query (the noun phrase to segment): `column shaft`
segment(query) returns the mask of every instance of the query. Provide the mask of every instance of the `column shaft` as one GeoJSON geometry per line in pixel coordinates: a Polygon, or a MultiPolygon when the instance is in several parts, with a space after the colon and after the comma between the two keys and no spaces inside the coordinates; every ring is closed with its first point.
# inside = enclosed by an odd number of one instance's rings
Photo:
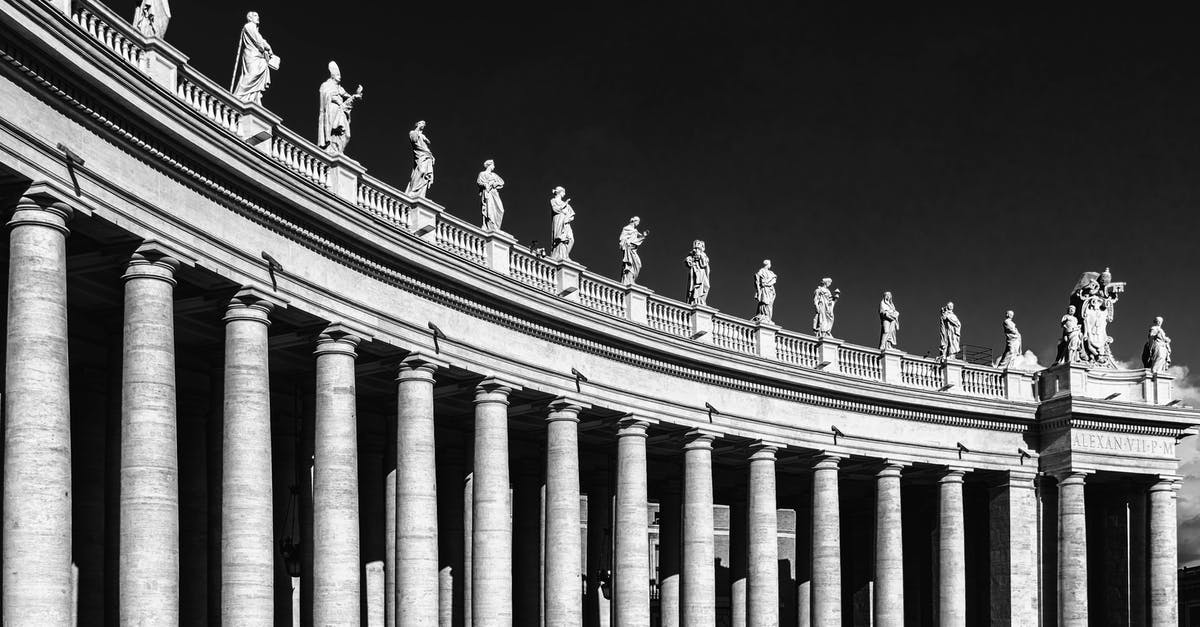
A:
{"type": "Polygon", "coordinates": [[[397,378],[397,447],[395,513],[395,596],[396,627],[431,627],[439,624],[439,572],[435,443],[435,423],[433,394],[434,374],[439,365],[422,355],[411,355],[403,360],[397,378]]]}
{"type": "Polygon", "coordinates": [[[613,593],[615,604],[615,624],[619,626],[633,626],[650,625],[649,584],[649,553],[648,528],[646,431],[649,425],[647,421],[630,418],[622,421],[618,433],[617,486],[613,560],[614,564],[613,593]]]}
{"type": "Polygon", "coordinates": [[[3,624],[8,625],[44,625],[69,624],[72,605],[71,461],[66,274],[66,224],[72,210],[22,197],[10,222],[9,267],[4,403],[3,546],[3,624]]]}
{"type": "Polygon", "coordinates": [[[660,524],[659,565],[661,581],[659,582],[660,592],[659,604],[662,627],[680,627],[680,601],[681,503],[680,482],[676,479],[667,479],[660,507],[660,524]]]}
{"type": "Polygon", "coordinates": [[[360,620],[360,543],[355,368],[357,337],[331,328],[318,339],[316,350],[316,369],[313,479],[313,621],[316,625],[358,625],[360,620]]]}
{"type": "Polygon", "coordinates": [[[1148,491],[1144,486],[1136,485],[1131,488],[1130,497],[1129,532],[1129,548],[1130,606],[1130,627],[1145,627],[1148,619],[1148,561],[1149,549],[1147,542],[1149,529],[1148,514],[1148,491]]]}
{"type": "Polygon", "coordinates": [[[180,554],[176,392],[173,295],[176,260],[147,254],[136,254],[124,274],[125,288],[122,371],[120,500],[119,587],[120,623],[138,625],[157,623],[172,624],[179,623],[179,568],[180,554]]]}
{"type": "Polygon", "coordinates": [[[1010,472],[1008,478],[999,485],[990,489],[989,498],[989,538],[991,561],[991,574],[990,591],[992,624],[1036,624],[1038,619],[1038,552],[1037,506],[1033,472],[1022,474],[1010,472]]]}
{"type": "Polygon", "coordinates": [[[1059,627],[1085,627],[1088,623],[1087,565],[1086,522],[1085,507],[1085,475],[1081,473],[1070,473],[1060,479],[1058,495],[1058,589],[1059,627]]]}
{"type": "Polygon", "coordinates": [[[226,324],[223,416],[222,541],[221,615],[223,624],[273,626],[274,521],[272,498],[272,462],[268,360],[268,329],[271,304],[244,292],[230,302],[224,319],[226,324]]]}
{"type": "Polygon", "coordinates": [[[714,539],[712,465],[711,461],[713,433],[694,432],[689,434],[684,447],[684,475],[682,525],[683,545],[681,583],[681,622],[685,625],[715,625],[715,592],[714,539]]]}
{"type": "Polygon", "coordinates": [[[1177,477],[1163,478],[1149,489],[1150,556],[1149,561],[1150,607],[1150,624],[1154,627],[1173,627],[1178,624],[1177,494],[1177,477]]]}
{"type": "Polygon", "coordinates": [[[545,504],[544,613],[546,627],[577,627],[583,624],[582,603],[582,540],[580,526],[580,492],[578,434],[578,416],[581,406],[566,399],[559,399],[551,404],[547,425],[545,504]]]}
{"type": "Polygon", "coordinates": [[[395,627],[396,615],[396,584],[395,577],[396,543],[396,472],[394,468],[385,478],[385,540],[386,544],[385,553],[385,617],[386,627],[395,627]]]}
{"type": "Polygon", "coordinates": [[[874,594],[874,624],[879,627],[904,627],[904,583],[901,490],[901,465],[888,462],[876,476],[875,571],[874,594]]]}
{"type": "Polygon", "coordinates": [[[774,627],[779,624],[778,531],[778,519],[776,497],[776,446],[758,445],[750,458],[748,502],[747,624],[756,627],[774,627]]]}
{"type": "Polygon", "coordinates": [[[840,524],[838,480],[839,457],[826,455],[819,458],[814,466],[812,503],[811,542],[812,569],[811,574],[810,595],[811,626],[840,625],[842,619],[841,596],[841,578],[840,524]]]}
{"type": "Polygon", "coordinates": [[[938,610],[939,624],[943,626],[966,627],[966,584],[965,537],[962,488],[965,470],[951,469],[945,473],[939,481],[938,592],[938,610]]]}
{"type": "Polygon", "coordinates": [[[479,383],[476,393],[473,486],[472,561],[472,615],[475,626],[511,625],[513,621],[512,552],[512,523],[510,499],[508,425],[508,395],[512,387],[492,378],[479,383]]]}

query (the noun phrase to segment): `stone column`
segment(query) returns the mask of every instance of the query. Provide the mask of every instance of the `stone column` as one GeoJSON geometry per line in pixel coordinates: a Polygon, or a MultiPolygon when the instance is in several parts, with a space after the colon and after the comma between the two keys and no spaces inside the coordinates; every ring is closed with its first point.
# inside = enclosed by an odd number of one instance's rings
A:
{"type": "Polygon", "coordinates": [[[395,627],[396,615],[396,583],[395,579],[396,537],[396,471],[394,469],[387,474],[385,481],[385,617],[386,627],[395,627]]]}
{"type": "Polygon", "coordinates": [[[577,627],[583,624],[582,603],[581,558],[582,552],[578,434],[579,414],[585,404],[567,397],[560,397],[551,403],[547,423],[546,471],[545,496],[545,526],[544,603],[546,627],[577,627]]]}
{"type": "Polygon", "coordinates": [[[901,472],[907,464],[885,459],[884,466],[876,475],[876,508],[874,560],[875,570],[874,593],[874,624],[878,627],[904,627],[904,583],[901,490],[901,472]]]}
{"type": "MultiPolygon", "coordinates": [[[[619,626],[633,626],[650,625],[647,466],[646,439],[650,421],[642,418],[628,417],[620,421],[618,433],[616,505],[613,559],[614,564],[613,583],[613,594],[615,605],[615,624],[619,626]]],[[[711,530],[711,507],[710,503],[710,526],[711,530]]]]}
{"type": "Polygon", "coordinates": [[[747,624],[757,627],[774,627],[779,624],[778,531],[778,518],[776,496],[776,453],[781,445],[759,442],[750,457],[748,503],[747,618],[747,624]]]}
{"type": "Polygon", "coordinates": [[[682,625],[715,625],[715,593],[714,539],[712,464],[712,445],[717,433],[694,429],[686,435],[684,447],[684,474],[682,528],[683,543],[680,604],[682,625]]]}
{"type": "Polygon", "coordinates": [[[840,456],[822,453],[815,461],[813,476],[811,536],[811,551],[812,563],[810,591],[811,626],[840,625],[842,620],[841,595],[841,564],[838,471],[840,456]]]}
{"type": "Polygon", "coordinates": [[[938,590],[938,614],[940,626],[966,626],[966,586],[965,535],[963,505],[963,478],[967,469],[950,467],[939,480],[938,539],[938,564],[937,568],[938,590]]]}
{"type": "Polygon", "coordinates": [[[541,535],[542,501],[541,464],[541,452],[535,449],[518,452],[514,457],[517,461],[514,465],[512,487],[513,551],[513,600],[514,624],[537,626],[541,621],[542,600],[541,595],[541,550],[543,543],[541,535]]]}
{"type": "Polygon", "coordinates": [[[66,273],[66,239],[72,211],[67,205],[22,196],[10,222],[6,357],[4,390],[3,601],[3,623],[7,625],[44,625],[69,624],[72,606],[72,547],[71,464],[66,273]]]}
{"type": "Polygon", "coordinates": [[[1130,627],[1145,627],[1148,619],[1148,589],[1147,576],[1149,548],[1147,542],[1149,528],[1148,517],[1148,493],[1146,487],[1138,483],[1129,487],[1129,547],[1130,627]]]}
{"type": "Polygon", "coordinates": [[[397,446],[395,512],[395,595],[396,627],[437,625],[439,620],[439,572],[433,394],[434,372],[445,363],[414,352],[402,361],[397,374],[397,446]]]}
{"type": "Polygon", "coordinates": [[[134,255],[125,272],[121,424],[119,582],[120,623],[125,624],[179,623],[179,569],[180,553],[175,354],[173,295],[178,261],[157,250],[143,249],[134,255]]]}
{"type": "Polygon", "coordinates": [[[1088,623],[1087,558],[1085,500],[1085,473],[1068,471],[1061,476],[1058,483],[1058,609],[1059,627],[1086,627],[1088,623]]]}
{"type": "Polygon", "coordinates": [[[254,289],[245,289],[231,300],[225,314],[225,354],[223,415],[222,540],[221,616],[223,624],[273,626],[274,531],[276,522],[273,516],[268,329],[274,304],[254,289]]]}
{"type": "Polygon", "coordinates": [[[313,487],[313,623],[317,625],[358,625],[360,618],[360,545],[355,364],[360,338],[337,324],[328,326],[319,337],[315,348],[316,364],[313,487]]]}
{"type": "Polygon", "coordinates": [[[989,491],[989,538],[991,562],[991,619],[993,624],[1032,625],[1038,622],[1038,552],[1037,506],[1034,482],[1035,472],[1031,470],[1026,472],[1009,471],[1007,478],[989,491]]]}
{"type": "MultiPolygon", "coordinates": [[[[517,386],[496,378],[487,378],[476,387],[473,484],[472,561],[472,615],[475,626],[511,625],[513,618],[512,591],[512,523],[510,499],[508,425],[508,396],[517,386]]],[[[433,580],[436,600],[436,559],[433,580]]]]}
{"type": "Polygon", "coordinates": [[[1174,626],[1178,624],[1177,491],[1180,479],[1173,476],[1163,476],[1149,488],[1149,544],[1150,548],[1149,571],[1150,603],[1150,626],[1174,626]]]}
{"type": "Polygon", "coordinates": [[[681,488],[679,480],[672,478],[665,481],[663,496],[660,506],[659,566],[661,579],[659,604],[662,627],[680,627],[680,582],[681,522],[681,488]]]}

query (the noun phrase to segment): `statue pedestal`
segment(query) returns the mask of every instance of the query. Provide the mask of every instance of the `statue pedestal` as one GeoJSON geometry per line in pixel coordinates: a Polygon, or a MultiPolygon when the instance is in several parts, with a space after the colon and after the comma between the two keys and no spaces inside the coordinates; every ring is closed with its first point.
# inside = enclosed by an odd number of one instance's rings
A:
{"type": "Polygon", "coordinates": [[[331,157],[331,165],[328,172],[328,183],[330,190],[343,199],[353,204],[358,204],[358,184],[360,177],[365,174],[366,169],[356,161],[344,155],[331,157]]]}
{"type": "Polygon", "coordinates": [[[635,284],[626,286],[625,295],[625,302],[627,319],[633,322],[644,325],[648,324],[647,309],[648,296],[654,293],[651,289],[635,284]]]}
{"type": "Polygon", "coordinates": [[[281,122],[281,118],[258,104],[252,103],[241,103],[241,115],[239,125],[239,135],[250,145],[269,155],[271,151],[271,139],[274,134],[274,128],[281,122]]]}
{"type": "Polygon", "coordinates": [[[574,302],[578,302],[580,298],[579,292],[580,284],[580,276],[585,268],[582,264],[567,259],[556,262],[558,266],[556,276],[558,295],[566,300],[574,302]]]}
{"type": "Polygon", "coordinates": [[[511,235],[502,231],[491,231],[486,234],[484,248],[488,266],[492,270],[506,276],[510,274],[510,250],[517,240],[511,235]]]}
{"type": "Polygon", "coordinates": [[[770,359],[776,359],[776,334],[782,328],[772,323],[758,322],[755,331],[755,343],[758,356],[770,359]]]}
{"type": "Polygon", "coordinates": [[[709,344],[713,344],[713,317],[719,311],[715,308],[706,306],[696,305],[692,309],[691,317],[692,331],[691,338],[700,343],[709,344]]]}

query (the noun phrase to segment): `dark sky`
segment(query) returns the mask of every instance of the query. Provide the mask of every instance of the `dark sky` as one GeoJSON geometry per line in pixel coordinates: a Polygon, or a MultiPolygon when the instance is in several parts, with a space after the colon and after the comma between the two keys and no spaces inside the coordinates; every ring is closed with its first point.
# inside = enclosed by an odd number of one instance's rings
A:
{"type": "MultiPolygon", "coordinates": [[[[710,304],[739,317],[754,315],[752,275],[767,256],[780,276],[776,321],[793,330],[811,329],[811,294],[820,277],[831,276],[843,293],[834,335],[862,345],[876,343],[880,292],[890,289],[903,313],[899,347],[919,355],[937,347],[939,306],[952,298],[964,323],[964,343],[1001,348],[1003,312],[1012,307],[1028,348],[1050,364],[1069,292],[1081,272],[1111,266],[1115,280],[1130,283],[1110,330],[1116,358],[1137,361],[1152,315],[1164,315],[1178,365],[1193,363],[1200,344],[1197,231],[1200,202],[1200,57],[1193,19],[1155,6],[1104,14],[1095,6],[947,10],[915,6],[756,10],[734,3],[694,3],[679,9],[561,4],[548,12],[495,3],[487,10],[449,3],[342,2],[322,5],[284,0],[177,2],[167,39],[217,82],[228,84],[244,12],[252,7],[262,14],[262,31],[284,62],[263,102],[297,132],[315,138],[318,88],[330,59],[339,61],[348,90],[362,82],[367,98],[356,108],[349,154],[381,178],[403,189],[412,164],[406,132],[423,118],[438,162],[431,198],[472,223],[480,219],[474,178],[487,157],[505,179],[506,230],[525,242],[549,239],[549,189],[565,185],[577,211],[575,259],[612,278],[619,272],[618,231],[635,213],[653,234],[642,249],[645,268],[640,282],[666,296],[683,298],[686,254],[693,238],[705,238],[714,269],[710,304]]],[[[1191,479],[1180,498],[1182,559],[1200,560],[1200,481],[1191,479]]],[[[1180,447],[1189,477],[1200,473],[1194,442],[1180,447]]],[[[113,0],[109,5],[128,18],[135,1],[113,0]]]]}

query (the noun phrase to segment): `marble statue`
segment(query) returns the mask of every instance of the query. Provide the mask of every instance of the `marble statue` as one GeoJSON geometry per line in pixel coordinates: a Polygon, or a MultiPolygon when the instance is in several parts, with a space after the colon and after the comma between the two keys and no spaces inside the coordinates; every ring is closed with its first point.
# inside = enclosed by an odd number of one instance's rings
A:
{"type": "Polygon", "coordinates": [[[1166,372],[1171,364],[1171,341],[1162,328],[1163,317],[1156,317],[1149,330],[1148,339],[1143,351],[1142,362],[1144,367],[1156,373],[1166,372]]]}
{"type": "Polygon", "coordinates": [[[814,306],[813,331],[818,338],[825,337],[832,337],[832,330],[835,318],[834,310],[836,305],[836,301],[840,298],[840,290],[836,289],[831,292],[829,288],[832,283],[832,278],[823,278],[814,292],[813,300],[814,306]]]}
{"type": "Polygon", "coordinates": [[[619,246],[623,250],[622,271],[622,284],[627,285],[635,284],[641,270],[642,265],[638,249],[648,236],[650,231],[639,232],[637,228],[640,223],[640,217],[634,216],[622,230],[619,237],[619,246]]]}
{"type": "Polygon", "coordinates": [[[687,304],[705,306],[710,287],[710,274],[709,259],[705,251],[705,242],[701,240],[694,240],[690,254],[685,258],[685,262],[689,269],[689,275],[687,289],[687,304]]]}
{"type": "Polygon", "coordinates": [[[752,321],[764,323],[773,324],[773,307],[776,297],[776,287],[777,275],[771,269],[771,259],[764,259],[762,268],[755,273],[755,298],[757,302],[757,312],[752,321]]]}
{"type": "Polygon", "coordinates": [[[504,207],[498,191],[505,185],[503,179],[494,172],[494,162],[491,158],[483,163],[483,170],[477,175],[477,182],[480,192],[482,220],[482,226],[487,231],[501,231],[504,215],[504,207]]]}
{"type": "Polygon", "coordinates": [[[409,134],[410,143],[412,148],[414,164],[409,182],[406,189],[406,194],[417,197],[426,197],[429,189],[432,185],[434,177],[434,157],[429,147],[430,141],[423,131],[426,125],[425,121],[420,120],[409,134]]]}
{"type": "Polygon", "coordinates": [[[247,14],[247,21],[242,31],[237,60],[235,64],[234,82],[231,90],[236,98],[244,102],[260,104],[263,93],[271,84],[270,73],[273,65],[277,66],[278,62],[269,43],[261,35],[259,29],[259,16],[257,12],[252,11],[247,14]]]}
{"type": "Polygon", "coordinates": [[[1058,353],[1055,364],[1076,363],[1081,361],[1080,357],[1082,338],[1075,305],[1070,305],[1065,315],[1061,317],[1062,336],[1058,345],[1058,353]]]}
{"type": "Polygon", "coordinates": [[[147,38],[155,37],[163,38],[167,29],[171,16],[169,0],[140,0],[136,9],[133,24],[137,31],[147,38]]]}
{"type": "Polygon", "coordinates": [[[552,258],[557,261],[568,260],[575,241],[571,224],[575,217],[575,213],[566,194],[565,188],[559,186],[554,188],[550,202],[553,216],[552,225],[552,258]]]}
{"type": "Polygon", "coordinates": [[[1005,349],[1002,355],[995,365],[996,367],[1005,368],[1009,366],[1014,359],[1022,355],[1022,338],[1014,320],[1015,313],[1012,310],[1006,311],[1005,318],[1003,322],[1003,328],[1005,336],[1005,349]]]}
{"type": "Polygon", "coordinates": [[[900,313],[895,306],[891,292],[884,293],[880,303],[879,312],[881,328],[880,346],[880,350],[892,348],[894,350],[897,346],[897,332],[900,326],[898,320],[900,313]]]}
{"type": "Polygon", "coordinates": [[[328,65],[330,76],[320,87],[320,108],[318,128],[318,146],[331,155],[343,154],[350,138],[350,130],[351,112],[356,101],[363,99],[363,88],[360,84],[353,95],[342,88],[340,68],[333,60],[328,65]]]}
{"type": "Polygon", "coordinates": [[[1082,343],[1078,361],[1086,365],[1110,368],[1116,368],[1110,349],[1112,338],[1107,335],[1107,325],[1114,320],[1115,304],[1125,289],[1125,282],[1113,282],[1109,268],[1100,273],[1084,272],[1081,276],[1071,294],[1071,304],[1075,306],[1081,334],[1082,343]]]}
{"type": "Polygon", "coordinates": [[[941,310],[941,331],[940,354],[943,359],[954,359],[961,350],[961,323],[954,311],[954,302],[948,302],[941,310]]]}

